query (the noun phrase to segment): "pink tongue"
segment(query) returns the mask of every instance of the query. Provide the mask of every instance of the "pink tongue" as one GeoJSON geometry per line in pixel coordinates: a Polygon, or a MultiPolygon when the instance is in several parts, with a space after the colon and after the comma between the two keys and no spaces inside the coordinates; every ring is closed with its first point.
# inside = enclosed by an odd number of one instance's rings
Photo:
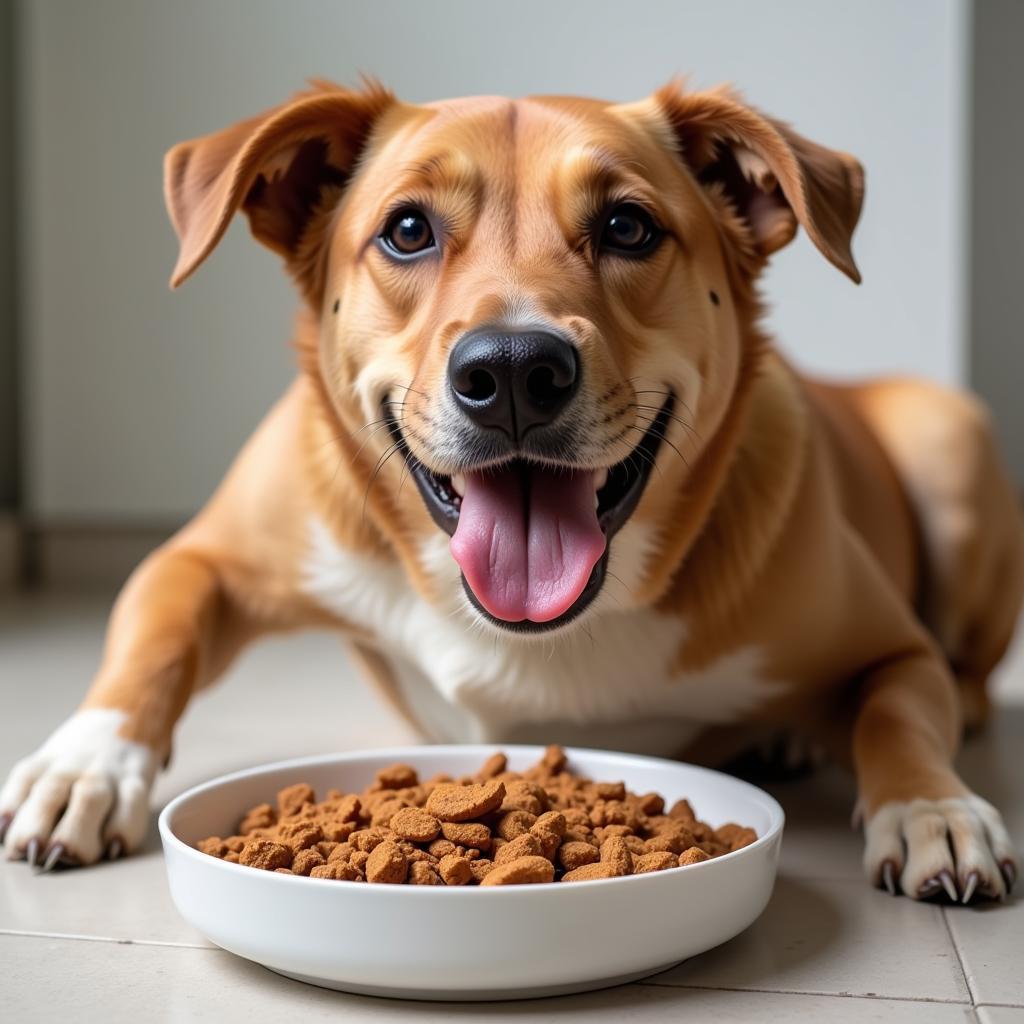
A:
{"type": "Polygon", "coordinates": [[[501,620],[546,622],[562,615],[578,599],[607,544],[595,511],[594,473],[587,471],[568,472],[536,467],[511,467],[491,472],[468,474],[457,527],[449,547],[473,593],[488,612],[501,620]]]}

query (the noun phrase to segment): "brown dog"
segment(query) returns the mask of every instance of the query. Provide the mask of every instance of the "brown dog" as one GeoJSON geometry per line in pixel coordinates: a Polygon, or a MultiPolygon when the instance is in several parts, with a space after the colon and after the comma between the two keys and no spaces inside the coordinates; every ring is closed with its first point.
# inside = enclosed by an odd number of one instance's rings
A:
{"type": "Polygon", "coordinates": [[[479,98],[410,107],[374,85],[357,92],[321,85],[270,113],[170,151],[165,169],[168,205],[182,245],[174,285],[198,268],[241,208],[258,239],[281,254],[306,303],[297,335],[302,370],[199,516],[137,569],[115,605],[103,664],[82,709],[12,773],[0,797],[9,856],[85,863],[133,849],[145,833],[149,788],[189,696],[216,678],[243,644],[262,632],[330,623],[346,634],[366,668],[431,736],[485,741],[577,741],[701,759],[725,759],[767,732],[791,731],[820,742],[857,772],[869,878],[912,896],[1002,897],[1015,877],[1017,860],[997,811],[965,787],[951,765],[963,721],[984,717],[986,678],[1007,647],[1024,592],[1024,530],[983,411],[973,399],[920,382],[896,379],[840,388],[801,379],[760,332],[756,281],[766,259],[802,226],[825,257],[857,281],[850,243],[862,201],[862,169],[852,157],[815,145],[721,91],[686,94],[673,85],[627,106],[574,98],[479,98]]]}

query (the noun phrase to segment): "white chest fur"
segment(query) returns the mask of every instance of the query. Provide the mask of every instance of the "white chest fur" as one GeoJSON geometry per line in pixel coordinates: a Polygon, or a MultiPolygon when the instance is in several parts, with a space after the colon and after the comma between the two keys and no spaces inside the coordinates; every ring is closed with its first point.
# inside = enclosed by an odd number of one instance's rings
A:
{"type": "MultiPolygon", "coordinates": [[[[676,753],[705,725],[738,722],[780,687],[759,675],[760,651],[742,647],[699,672],[682,674],[671,668],[686,628],[678,619],[643,609],[618,609],[611,579],[582,628],[547,638],[505,637],[473,618],[443,534],[430,542],[422,553],[446,600],[440,604],[427,603],[412,589],[399,565],[371,559],[339,547],[319,520],[310,523],[310,546],[304,570],[304,589],[325,608],[370,631],[389,662],[402,695],[428,735],[438,740],[488,742],[565,742],[662,754],[676,753]]],[[[631,553],[626,529],[616,541],[620,557],[631,553]]],[[[615,567],[615,575],[628,580],[628,565],[615,567]]]]}

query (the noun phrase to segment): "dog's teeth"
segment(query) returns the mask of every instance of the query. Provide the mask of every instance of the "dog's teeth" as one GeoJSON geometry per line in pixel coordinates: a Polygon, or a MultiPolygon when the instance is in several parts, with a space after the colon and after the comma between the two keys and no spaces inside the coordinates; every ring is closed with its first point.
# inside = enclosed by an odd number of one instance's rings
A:
{"type": "Polygon", "coordinates": [[[602,468],[597,471],[595,475],[595,491],[598,491],[606,485],[608,477],[608,472],[607,468],[602,468]]]}
{"type": "Polygon", "coordinates": [[[453,490],[461,497],[464,496],[466,483],[464,474],[456,474],[451,477],[451,482],[453,490]]]}

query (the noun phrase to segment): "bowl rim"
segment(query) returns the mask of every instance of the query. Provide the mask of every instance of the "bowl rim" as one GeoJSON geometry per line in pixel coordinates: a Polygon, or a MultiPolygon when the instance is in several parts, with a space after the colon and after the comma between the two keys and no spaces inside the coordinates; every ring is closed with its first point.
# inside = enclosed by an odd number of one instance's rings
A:
{"type": "MultiPolygon", "coordinates": [[[[293,885],[329,883],[354,893],[404,891],[422,894],[411,898],[439,898],[439,893],[477,892],[475,899],[488,898],[480,894],[480,886],[381,885],[375,886],[360,882],[281,874],[270,871],[256,872],[251,868],[205,854],[178,837],[171,828],[171,819],[182,806],[209,790],[258,775],[331,763],[359,762],[369,758],[413,761],[417,754],[427,751],[439,755],[477,753],[485,758],[495,752],[541,755],[547,747],[541,745],[519,744],[432,744],[428,743],[372,748],[287,759],[233,771],[191,787],[170,800],[158,815],[158,829],[165,855],[170,848],[208,869],[229,871],[262,876],[273,884],[293,885]]],[[[720,777],[732,785],[745,790],[769,812],[770,825],[754,842],[745,847],[696,864],[679,866],[688,870],[716,868],[725,862],[751,856],[776,840],[785,826],[785,813],[776,799],[758,786],[715,769],[671,759],[593,748],[565,746],[566,757],[593,756],[608,759],[614,764],[638,763],[643,766],[688,770],[720,777]]],[[[677,877],[675,868],[661,871],[602,879],[591,879],[564,885],[560,882],[486,887],[494,898],[505,898],[506,893],[554,889],[570,892],[589,887],[640,883],[641,879],[653,880],[664,877],[677,877]]]]}

